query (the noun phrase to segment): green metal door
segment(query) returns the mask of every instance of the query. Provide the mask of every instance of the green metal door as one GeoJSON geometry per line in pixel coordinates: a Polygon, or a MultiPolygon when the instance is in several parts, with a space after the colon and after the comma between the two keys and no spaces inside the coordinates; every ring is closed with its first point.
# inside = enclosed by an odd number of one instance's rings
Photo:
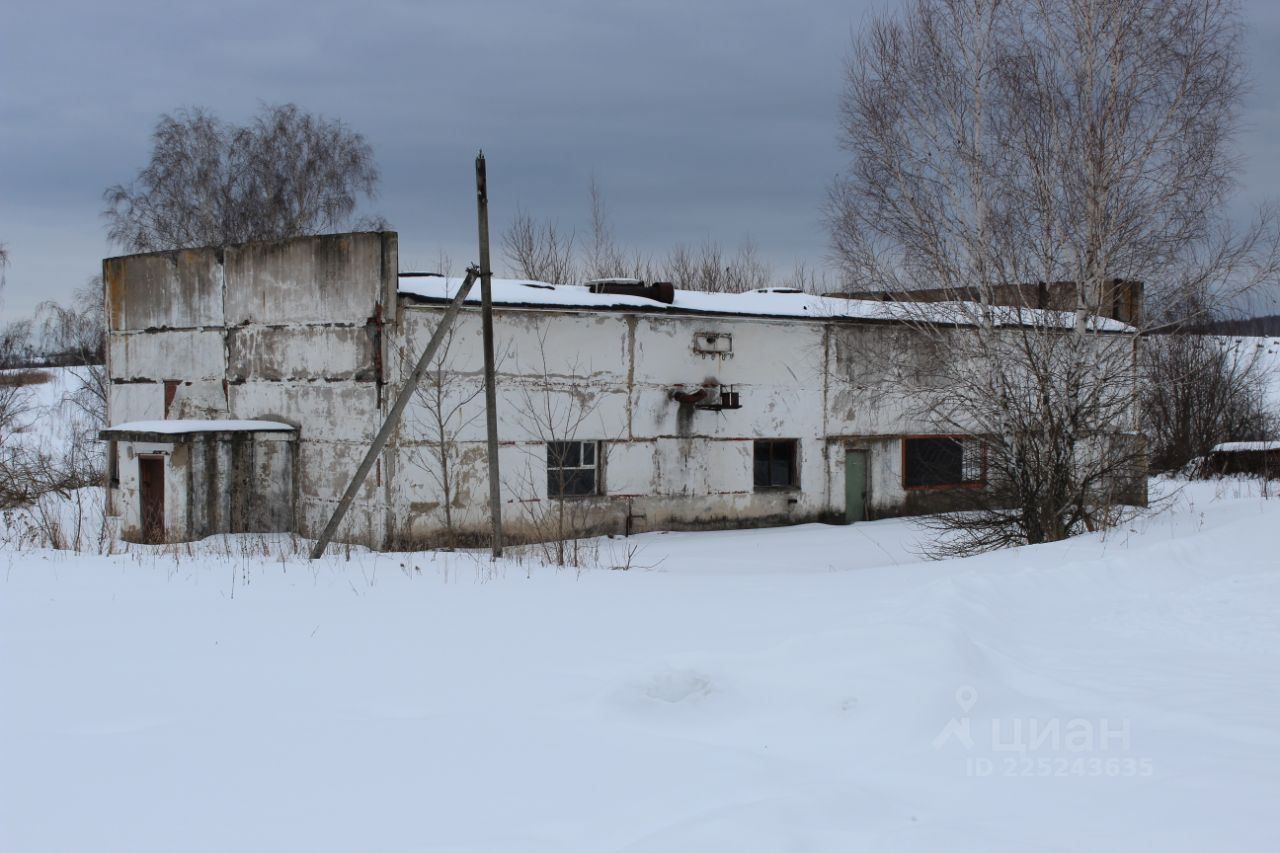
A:
{"type": "Polygon", "coordinates": [[[846,522],[850,523],[866,519],[867,476],[867,451],[863,450],[848,449],[846,452],[845,467],[846,522]]]}

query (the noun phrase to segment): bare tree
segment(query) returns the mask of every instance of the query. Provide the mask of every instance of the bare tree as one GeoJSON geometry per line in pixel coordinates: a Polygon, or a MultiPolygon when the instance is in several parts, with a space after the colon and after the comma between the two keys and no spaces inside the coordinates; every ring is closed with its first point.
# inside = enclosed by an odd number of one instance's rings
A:
{"type": "Polygon", "coordinates": [[[1270,378],[1266,363],[1254,342],[1211,335],[1182,333],[1153,336],[1144,343],[1142,367],[1143,371],[1142,409],[1144,429],[1150,440],[1151,466],[1158,471],[1180,470],[1196,459],[1205,457],[1218,443],[1270,439],[1276,426],[1276,413],[1268,411],[1265,395],[1270,378]]]}
{"type": "Polygon", "coordinates": [[[1234,0],[912,0],[898,18],[878,18],[855,43],[841,106],[842,143],[851,156],[850,170],[833,185],[828,209],[835,254],[847,278],[862,287],[898,292],[925,287],[979,295],[980,306],[902,306],[918,347],[935,353],[934,363],[898,391],[933,422],[975,433],[993,470],[991,489],[973,491],[976,513],[948,520],[970,550],[1060,538],[1096,521],[1118,475],[1133,469],[1138,377],[1132,334],[1117,334],[1092,317],[1115,280],[1147,282],[1149,305],[1188,297],[1210,304],[1225,290],[1271,280],[1276,272],[1275,233],[1266,217],[1244,232],[1232,232],[1223,206],[1235,184],[1237,165],[1229,146],[1241,100],[1240,21],[1234,0]],[[1034,283],[1069,283],[1076,295],[1073,316],[991,307],[1034,283]]]}
{"type": "Polygon", "coordinates": [[[628,251],[618,245],[614,238],[606,204],[597,181],[593,176],[589,187],[590,205],[589,241],[584,245],[577,239],[578,233],[574,228],[566,230],[550,219],[540,219],[519,208],[501,239],[503,252],[509,268],[516,275],[536,280],[557,283],[571,283],[600,278],[634,278],[646,281],[658,280],[662,272],[647,254],[637,249],[628,251]]]}
{"type": "Polygon", "coordinates": [[[681,288],[705,292],[743,292],[768,287],[772,284],[773,270],[759,255],[755,244],[748,239],[741,244],[735,253],[729,255],[719,242],[707,240],[694,249],[679,243],[668,253],[662,275],[681,288]]]}
{"type": "Polygon", "coordinates": [[[1030,282],[1074,282],[1079,294],[1079,317],[1088,313],[1113,278],[1146,282],[1156,302],[1271,279],[1276,269],[1273,249],[1274,229],[1257,227],[1233,233],[1223,206],[1235,186],[1238,164],[1228,144],[1235,130],[1242,89],[1237,3],[1228,0],[913,0],[900,19],[878,19],[856,43],[841,106],[842,144],[852,154],[851,170],[834,185],[829,207],[835,253],[849,279],[890,291],[926,287],[983,288],[1030,282]]]}
{"type": "Polygon", "coordinates": [[[895,355],[920,367],[890,394],[908,389],[911,397],[898,399],[910,415],[936,433],[965,435],[967,461],[983,487],[954,490],[951,510],[926,520],[941,534],[931,549],[940,556],[975,553],[1001,547],[1060,540],[1081,531],[1107,527],[1124,516],[1123,506],[1145,500],[1145,457],[1136,422],[1134,336],[1122,333],[1080,335],[1071,330],[1069,315],[1059,314],[1056,329],[1041,315],[1026,316],[1026,325],[1014,325],[1015,317],[1004,317],[989,326],[945,309],[942,322],[971,324],[943,330],[941,323],[921,322],[921,312],[913,312],[906,338],[911,349],[930,343],[924,353],[867,353],[867,364],[880,366],[880,378],[892,375],[885,362],[895,355]]]}
{"type": "MultiPolygon", "coordinates": [[[[645,281],[670,281],[680,288],[708,292],[741,292],[768,287],[773,284],[773,269],[760,255],[754,242],[747,238],[731,253],[716,241],[708,240],[693,248],[679,242],[663,257],[656,258],[638,248],[628,249],[617,241],[605,197],[597,178],[592,175],[588,187],[589,207],[588,240],[577,241],[577,231],[561,229],[553,220],[541,220],[519,209],[502,238],[503,251],[509,267],[515,274],[537,280],[559,283],[575,283],[581,280],[629,278],[645,281]]],[[[802,265],[799,269],[798,287],[813,286],[817,279],[802,265]]]]}
{"type": "Polygon", "coordinates": [[[544,558],[555,565],[583,567],[595,554],[583,540],[589,533],[590,497],[599,493],[605,435],[587,431],[588,423],[598,415],[599,392],[591,387],[590,371],[574,360],[562,365],[550,365],[547,350],[547,325],[537,329],[538,362],[533,375],[521,383],[515,405],[517,417],[534,441],[523,446],[528,456],[526,467],[516,474],[525,524],[542,549],[544,558]],[[590,482],[586,482],[586,467],[591,467],[590,482]],[[592,460],[583,460],[583,454],[591,454],[592,460]]]}
{"type": "Polygon", "coordinates": [[[575,281],[577,265],[574,259],[575,234],[572,230],[565,233],[551,220],[539,221],[525,211],[518,209],[510,225],[501,237],[502,249],[508,264],[515,275],[537,281],[556,283],[571,283],[575,281]]]}
{"type": "Polygon", "coordinates": [[[52,464],[49,455],[42,452],[32,434],[38,414],[34,387],[49,381],[49,376],[44,371],[18,367],[27,363],[30,355],[29,340],[30,324],[25,321],[7,323],[0,331],[0,368],[9,368],[0,373],[0,509],[27,503],[49,488],[52,464]]]}
{"type": "MultiPolygon", "coordinates": [[[[33,353],[31,345],[31,323],[25,320],[4,324],[0,329],[0,508],[7,508],[27,503],[48,488],[51,480],[49,458],[32,439],[38,413],[34,387],[49,381],[45,371],[28,369],[33,353]]],[[[0,297],[3,291],[5,269],[8,263],[7,253],[0,245],[0,297]]]]}
{"type": "Polygon", "coordinates": [[[69,305],[48,300],[37,307],[37,317],[42,341],[50,363],[73,368],[65,399],[85,417],[83,443],[88,446],[95,444],[97,431],[105,426],[108,384],[105,366],[106,325],[103,283],[100,276],[94,276],[75,292],[69,305]]]}
{"type": "Polygon", "coordinates": [[[628,271],[624,253],[615,242],[613,229],[603,191],[596,176],[592,175],[589,181],[590,223],[591,241],[585,263],[586,278],[592,279],[628,276],[628,271]]]}
{"type": "Polygon", "coordinates": [[[809,293],[822,294],[835,289],[831,284],[826,270],[812,265],[805,261],[801,260],[795,263],[791,272],[781,281],[781,286],[809,293]]]}
{"type": "MultiPolygon", "coordinates": [[[[465,543],[455,523],[454,511],[467,500],[466,487],[468,472],[480,468],[485,460],[485,446],[479,442],[463,443],[459,437],[485,416],[484,404],[476,405],[484,390],[483,372],[476,366],[468,367],[453,346],[460,329],[456,324],[449,329],[434,359],[420,380],[414,394],[414,404],[406,421],[407,432],[413,440],[408,455],[408,462],[425,473],[439,496],[445,523],[444,544],[450,547],[465,543]]],[[[403,349],[401,356],[407,371],[417,359],[416,354],[403,349]]],[[[451,265],[448,256],[441,254],[439,269],[447,277],[451,265]]],[[[497,352],[496,368],[500,370],[508,355],[508,349],[497,352]]],[[[464,351],[474,353],[475,347],[465,347],[464,351]]]]}
{"type": "Polygon", "coordinates": [[[33,401],[30,388],[31,380],[25,372],[14,369],[21,360],[21,356],[25,349],[30,325],[24,322],[13,322],[0,327],[0,408],[0,482],[0,502],[8,504],[11,493],[18,485],[15,479],[17,444],[17,434],[27,427],[25,420],[32,409],[33,401]]]}
{"type": "Polygon", "coordinates": [[[58,381],[56,370],[21,368],[0,373],[0,505],[27,504],[51,492],[65,499],[78,487],[100,484],[104,461],[97,433],[105,422],[106,377],[100,361],[102,342],[101,290],[91,285],[77,292],[77,303],[70,308],[47,302],[37,309],[37,323],[25,322],[8,324],[0,333],[0,366],[30,365],[36,357],[32,337],[40,339],[39,363],[60,365],[70,374],[62,376],[63,396],[40,403],[34,392],[35,387],[58,381]]]}
{"type": "Polygon", "coordinates": [[[74,292],[70,303],[64,304],[51,300],[40,303],[36,311],[43,347],[52,363],[71,365],[102,364],[105,353],[105,320],[104,295],[101,276],[94,276],[74,292]]]}
{"type": "Polygon", "coordinates": [[[385,228],[381,219],[352,223],[360,199],[374,197],[379,176],[371,148],[362,135],[340,122],[302,111],[294,104],[264,105],[248,126],[229,125],[201,107],[162,115],[153,133],[152,157],[132,183],[110,186],[104,194],[109,239],[126,250],[141,252],[196,246],[233,244],[258,239],[278,239],[356,227],[385,228]]]}
{"type": "MultiPolygon", "coordinates": [[[[24,383],[18,380],[16,374],[2,373],[0,377],[0,476],[7,475],[6,462],[11,452],[13,437],[19,426],[20,419],[30,407],[30,394],[24,383]]],[[[16,366],[28,336],[29,324],[11,322],[0,326],[0,370],[7,370],[16,366]]],[[[0,298],[3,294],[4,275],[8,262],[8,256],[4,245],[0,243],[0,298]]]]}

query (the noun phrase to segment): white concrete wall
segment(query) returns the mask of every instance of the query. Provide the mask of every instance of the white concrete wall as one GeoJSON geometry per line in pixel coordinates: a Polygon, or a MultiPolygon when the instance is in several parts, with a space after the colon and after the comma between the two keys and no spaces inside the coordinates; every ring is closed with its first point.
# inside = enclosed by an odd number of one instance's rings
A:
{"type": "Polygon", "coordinates": [[[119,484],[112,496],[112,512],[119,520],[121,534],[128,541],[139,541],[142,537],[139,456],[159,456],[163,459],[166,472],[164,510],[166,539],[185,539],[183,521],[187,516],[187,491],[185,487],[185,468],[189,455],[186,447],[169,443],[118,441],[116,445],[119,484]],[[175,469],[175,464],[183,466],[181,475],[172,477],[167,475],[175,469]]]}
{"type": "Polygon", "coordinates": [[[212,433],[175,437],[172,441],[116,440],[118,486],[114,489],[112,513],[120,519],[120,531],[126,540],[137,541],[143,539],[139,457],[160,456],[164,466],[164,541],[180,541],[220,532],[286,532],[294,529],[295,439],[290,432],[259,433],[212,433]]]}
{"type": "MultiPolygon", "coordinates": [[[[844,446],[869,449],[870,504],[873,514],[893,514],[903,503],[900,434],[930,431],[900,410],[859,400],[846,381],[831,382],[831,371],[846,369],[832,335],[862,335],[859,345],[874,344],[898,331],[888,325],[845,330],[819,321],[509,308],[495,309],[498,368],[499,429],[504,517],[516,536],[531,534],[529,517],[555,507],[545,489],[545,442],[550,439],[599,440],[604,446],[603,496],[572,500],[585,528],[602,531],[711,527],[842,519],[844,515],[844,446]],[[754,439],[792,439],[798,441],[798,489],[756,491],[753,484],[754,439]],[[705,382],[736,386],[743,408],[717,412],[679,405],[670,394],[680,384],[693,391],[705,382]],[[733,339],[730,354],[699,353],[697,341],[709,334],[733,339]]],[[[445,523],[432,407],[426,401],[443,375],[442,409],[456,411],[445,433],[454,461],[453,525],[480,537],[488,527],[479,313],[468,308],[459,317],[451,344],[409,409],[394,441],[395,477],[390,498],[402,535],[429,541],[445,523]]],[[[421,352],[444,309],[405,301],[400,310],[405,354],[421,352]]],[[[393,385],[408,371],[408,361],[395,363],[393,385]]]]}
{"type": "MultiPolygon", "coordinates": [[[[388,322],[394,322],[398,264],[395,234],[364,233],[249,244],[221,249],[199,249],[108,259],[103,267],[108,319],[108,425],[159,419],[266,419],[286,421],[299,429],[297,513],[303,533],[312,531],[329,516],[354,466],[382,419],[387,403],[384,388],[388,322]],[[174,383],[172,401],[165,410],[166,383],[174,383]]],[[[373,485],[363,490],[344,536],[382,542],[386,523],[384,487],[373,485]]],[[[112,507],[135,513],[136,494],[126,495],[122,464],[121,493],[113,497],[112,507]]],[[[173,539],[190,534],[174,525],[186,513],[168,515],[173,539]]],[[[167,483],[166,494],[182,492],[177,483],[167,483]]]]}
{"type": "MultiPolygon", "coordinates": [[[[955,426],[932,423],[909,399],[883,392],[884,382],[916,375],[933,356],[902,326],[829,320],[696,316],[660,309],[649,312],[497,307],[496,320],[501,489],[505,517],[514,537],[534,538],[547,515],[571,505],[575,532],[754,525],[843,519],[845,454],[849,447],[868,450],[868,506],[873,517],[941,508],[947,492],[923,493],[902,488],[902,435],[956,432],[955,426]],[[548,439],[601,441],[603,494],[563,503],[546,495],[545,447],[548,439]],[[753,485],[753,441],[785,438],[798,442],[798,487],[759,491],[753,485]],[[706,383],[736,387],[743,408],[717,412],[679,404],[671,394],[680,385],[691,391],[706,383]]],[[[314,535],[326,521],[445,307],[396,297],[396,235],[357,234],[112,259],[104,263],[108,313],[109,424],[168,417],[282,419],[298,428],[296,501],[299,532],[314,535]],[[165,381],[177,381],[167,413],[165,381]]],[[[431,410],[420,394],[364,484],[337,539],[386,546],[396,540],[438,542],[447,518],[431,410]]],[[[443,407],[451,415],[444,441],[453,469],[451,516],[456,532],[483,539],[488,517],[479,310],[470,306],[460,314],[450,346],[439,362],[443,407]]],[[[121,496],[137,471],[121,460],[121,496]]],[[[137,495],[112,504],[134,513],[137,495]]]]}

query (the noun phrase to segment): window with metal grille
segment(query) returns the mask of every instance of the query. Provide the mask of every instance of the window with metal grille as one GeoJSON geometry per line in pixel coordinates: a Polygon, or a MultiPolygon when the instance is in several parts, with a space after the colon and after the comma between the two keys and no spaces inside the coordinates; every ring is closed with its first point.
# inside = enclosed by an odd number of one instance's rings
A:
{"type": "Polygon", "coordinates": [[[598,441],[548,441],[547,448],[547,495],[553,498],[585,496],[600,494],[598,441]]]}
{"type": "Polygon", "coordinates": [[[904,486],[908,488],[918,488],[974,485],[982,483],[986,477],[982,446],[978,441],[962,436],[926,436],[903,439],[904,486]]]}
{"type": "Polygon", "coordinates": [[[754,445],[754,485],[756,489],[793,488],[798,486],[796,458],[797,441],[793,440],[755,440],[754,445]]]}

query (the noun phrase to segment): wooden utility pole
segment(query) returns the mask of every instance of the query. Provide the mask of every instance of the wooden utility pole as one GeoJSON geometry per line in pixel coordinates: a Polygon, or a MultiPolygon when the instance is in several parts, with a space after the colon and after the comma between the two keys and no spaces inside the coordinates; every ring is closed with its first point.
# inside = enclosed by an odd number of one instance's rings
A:
{"type": "Polygon", "coordinates": [[[478,270],[472,266],[468,271],[457,293],[439,322],[430,340],[414,368],[407,378],[387,417],[312,550],[309,557],[313,560],[322,556],[357,493],[397,424],[413,393],[452,325],[478,275],[478,270]]]}
{"type": "Polygon", "coordinates": [[[488,225],[486,163],[481,150],[476,157],[476,174],[479,256],[482,302],[482,320],[489,490],[491,521],[491,552],[493,558],[501,557],[503,548],[503,534],[501,512],[501,485],[499,472],[496,397],[496,371],[493,329],[489,230],[488,225]]]}

